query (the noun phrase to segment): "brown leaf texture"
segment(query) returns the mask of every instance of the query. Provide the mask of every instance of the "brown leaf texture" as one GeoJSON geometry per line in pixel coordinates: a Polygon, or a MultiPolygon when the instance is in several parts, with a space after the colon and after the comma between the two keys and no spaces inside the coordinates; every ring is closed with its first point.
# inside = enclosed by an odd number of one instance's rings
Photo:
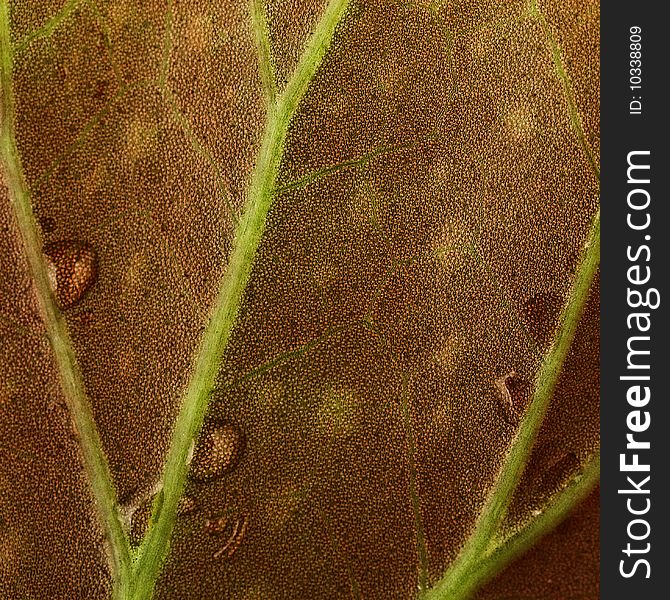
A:
{"type": "MultiPolygon", "coordinates": [[[[230,424],[244,441],[242,452],[224,447],[227,463],[216,477],[191,478],[155,596],[160,599],[415,598],[423,570],[431,583],[439,579],[470,533],[514,436],[573,279],[581,247],[598,204],[599,184],[586,152],[599,152],[598,2],[545,0],[538,3],[539,18],[525,1],[461,0],[456,2],[355,0],[291,124],[274,201],[206,422],[230,424]]],[[[60,0],[11,2],[17,142],[45,247],[71,241],[95,252],[96,278],[64,312],[119,498],[128,515],[154,493],[195,350],[223,274],[264,126],[265,106],[247,1],[83,0],[47,34],[26,38],[63,8],[60,0]]],[[[3,184],[0,221],[0,598],[100,599],[110,596],[107,552],[33,291],[20,238],[3,184]]],[[[512,532],[577,474],[599,445],[598,288],[592,292],[554,398],[504,528],[512,532]]],[[[595,493],[562,525],[480,591],[480,598],[598,598],[597,498],[595,493]]],[[[288,80],[325,3],[313,0],[270,0],[266,3],[278,87],[288,80]]]]}

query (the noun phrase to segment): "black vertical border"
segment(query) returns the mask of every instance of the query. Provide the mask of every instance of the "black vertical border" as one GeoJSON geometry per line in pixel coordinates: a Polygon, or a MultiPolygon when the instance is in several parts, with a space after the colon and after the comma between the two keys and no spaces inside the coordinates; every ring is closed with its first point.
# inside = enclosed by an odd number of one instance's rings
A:
{"type": "MultiPolygon", "coordinates": [[[[667,206],[670,201],[667,184],[670,167],[666,139],[670,99],[665,93],[665,84],[670,76],[670,23],[665,17],[667,3],[641,0],[626,2],[601,2],[601,201],[602,219],[601,250],[601,599],[632,598],[657,599],[670,597],[670,517],[670,496],[666,482],[670,476],[670,341],[668,322],[670,263],[670,223],[667,206]],[[619,454],[626,451],[627,415],[633,408],[627,404],[626,391],[631,382],[618,380],[621,375],[626,375],[628,330],[626,316],[636,310],[626,306],[627,270],[631,265],[626,254],[628,245],[639,246],[649,234],[651,285],[660,291],[661,307],[651,311],[650,352],[651,400],[646,408],[651,414],[650,430],[636,436],[650,440],[651,449],[639,451],[641,462],[648,461],[651,466],[649,483],[651,506],[647,514],[639,517],[647,520],[652,528],[649,539],[630,543],[640,548],[650,542],[649,553],[636,555],[650,561],[650,579],[645,578],[646,568],[639,568],[634,577],[626,578],[620,574],[620,560],[627,559],[627,569],[635,562],[623,553],[629,540],[626,526],[637,516],[629,514],[626,504],[627,496],[617,492],[628,487],[625,475],[640,475],[619,472],[619,454]],[[648,230],[635,233],[627,225],[627,194],[633,186],[627,184],[627,154],[635,150],[650,150],[650,185],[645,186],[651,195],[651,224],[648,230]],[[642,28],[642,90],[630,91],[630,29],[634,25],[642,28]],[[634,94],[642,97],[642,115],[629,115],[629,104],[634,94]]],[[[641,533],[644,527],[638,526],[634,533],[641,533]]]]}

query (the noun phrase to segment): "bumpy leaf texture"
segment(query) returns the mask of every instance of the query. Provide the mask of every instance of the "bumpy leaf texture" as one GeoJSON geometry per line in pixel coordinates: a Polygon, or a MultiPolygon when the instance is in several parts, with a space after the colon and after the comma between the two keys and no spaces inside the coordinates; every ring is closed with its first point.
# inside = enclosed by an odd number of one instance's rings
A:
{"type": "MultiPolygon", "coordinates": [[[[415,598],[422,572],[434,583],[454,558],[471,530],[527,405],[542,357],[551,342],[598,199],[598,181],[586,153],[599,151],[599,2],[543,0],[537,17],[526,2],[505,0],[413,1],[354,0],[291,125],[274,203],[207,419],[224,430],[210,445],[218,453],[198,468],[208,476],[191,478],[156,598],[415,598]]],[[[75,2],[23,0],[11,3],[17,141],[54,278],[69,278],[61,302],[119,497],[128,513],[148,499],[157,480],[192,360],[227,259],[266,116],[248,1],[90,0],[75,2]],[[60,13],[49,29],[30,35],[60,13]]],[[[100,599],[111,593],[105,546],[26,265],[21,243],[3,185],[0,246],[0,598],[100,599]]],[[[510,531],[543,507],[598,448],[598,293],[594,290],[506,526],[510,531]]],[[[597,497],[595,493],[558,529],[479,592],[479,599],[598,597],[597,497]]],[[[286,83],[324,6],[320,0],[270,0],[266,3],[278,85],[286,83]]]]}

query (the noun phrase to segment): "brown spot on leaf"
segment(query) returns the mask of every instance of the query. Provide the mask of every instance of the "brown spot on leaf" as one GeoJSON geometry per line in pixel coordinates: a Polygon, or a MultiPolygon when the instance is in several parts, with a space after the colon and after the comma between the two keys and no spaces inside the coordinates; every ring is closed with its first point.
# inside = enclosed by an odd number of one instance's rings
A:
{"type": "Polygon", "coordinates": [[[231,516],[231,515],[205,519],[204,527],[206,532],[219,536],[225,534],[227,535],[227,540],[225,544],[214,553],[213,558],[217,559],[224,557],[231,558],[241,544],[243,538],[248,524],[248,516],[245,512],[231,516]]]}
{"type": "Polygon", "coordinates": [[[60,241],[45,245],[43,252],[47,259],[47,266],[50,282],[60,308],[67,308],[79,302],[97,279],[97,254],[88,243],[76,241],[60,241]]]}
{"type": "Polygon", "coordinates": [[[526,301],[524,306],[526,319],[531,333],[536,341],[543,347],[547,346],[555,330],[559,313],[562,306],[562,299],[558,294],[549,292],[547,293],[539,293],[532,296],[526,301]]]}
{"type": "Polygon", "coordinates": [[[531,386],[527,380],[520,376],[513,370],[502,376],[495,379],[495,385],[499,392],[507,415],[514,422],[516,422],[524,410],[530,400],[531,386]]]}
{"type": "Polygon", "coordinates": [[[46,216],[38,216],[38,222],[43,233],[47,234],[51,233],[55,230],[56,226],[56,221],[52,217],[46,216]]]}

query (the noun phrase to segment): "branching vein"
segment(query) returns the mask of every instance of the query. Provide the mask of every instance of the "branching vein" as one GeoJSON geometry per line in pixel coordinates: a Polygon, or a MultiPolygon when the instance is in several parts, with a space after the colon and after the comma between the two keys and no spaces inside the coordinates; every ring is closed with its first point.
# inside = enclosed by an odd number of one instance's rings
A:
{"type": "Polygon", "coordinates": [[[179,125],[193,148],[211,167],[213,171],[217,187],[226,204],[227,209],[234,223],[237,224],[238,216],[231,201],[230,194],[226,185],[219,165],[212,154],[200,141],[194,131],[189,121],[180,110],[175,97],[171,90],[166,86],[162,86],[161,91],[174,119],[179,125]]]}
{"type": "Polygon", "coordinates": [[[536,19],[540,25],[550,46],[553,60],[557,75],[561,82],[565,94],[570,122],[591,169],[596,179],[600,182],[600,173],[598,161],[588,143],[583,129],[580,115],[577,107],[569,77],[563,65],[560,48],[552,32],[546,19],[539,9],[535,0],[531,0],[529,11],[530,15],[536,19]]]}
{"type": "Polygon", "coordinates": [[[357,158],[355,158],[321,168],[294,181],[282,185],[276,189],[276,193],[280,194],[305,187],[317,180],[323,177],[337,172],[343,169],[351,167],[360,167],[365,165],[381,155],[413,147],[420,142],[412,141],[390,146],[381,146],[357,158]]]}
{"type": "Polygon", "coordinates": [[[259,59],[259,67],[262,84],[269,110],[274,110],[277,98],[277,89],[275,72],[272,57],[270,35],[266,12],[263,0],[251,0],[250,12],[259,59]]]}
{"type": "Polygon", "coordinates": [[[493,545],[480,560],[474,565],[463,584],[466,589],[477,589],[499,573],[514,560],[530,549],[544,536],[557,527],[593,490],[598,485],[600,474],[600,466],[599,453],[589,462],[580,475],[578,476],[560,492],[551,499],[544,511],[532,518],[518,531],[503,540],[493,545]]]}
{"type": "Polygon", "coordinates": [[[242,301],[245,288],[250,276],[255,257],[265,226],[265,220],[273,198],[275,183],[283,154],[289,124],[332,40],[336,28],[348,7],[348,0],[331,0],[320,20],[286,88],[277,100],[276,110],[269,112],[261,146],[249,188],[246,206],[238,225],[227,272],[222,280],[209,323],[206,328],[193,366],[193,374],[185,393],[182,405],[173,430],[163,475],[163,489],[157,496],[148,533],[140,548],[135,570],[135,600],[150,598],[167,553],[169,542],[176,518],[178,506],[186,481],[189,451],[203,424],[208,401],[215,384],[215,380],[242,301]]]}
{"type": "Polygon", "coordinates": [[[172,0],[167,0],[167,6],[164,24],[164,31],[163,50],[159,75],[158,80],[158,85],[161,89],[165,87],[169,70],[172,46],[172,36],[173,6],[172,0]]]}
{"type": "Polygon", "coordinates": [[[586,241],[581,262],[567,302],[561,314],[559,329],[537,377],[533,398],[505,460],[498,478],[483,508],[473,532],[467,541],[460,555],[428,595],[431,600],[446,598],[457,600],[467,598],[477,587],[466,587],[470,571],[477,562],[481,560],[492,538],[496,536],[505,517],[514,492],[520,479],[557,384],[563,366],[567,357],[589,294],[600,260],[600,214],[598,210],[586,241]]]}
{"type": "Polygon", "coordinates": [[[79,6],[82,0],[67,0],[59,12],[47,20],[42,26],[26,35],[16,46],[15,51],[17,54],[23,51],[30,43],[36,39],[49,37],[58,27],[62,23],[69,18],[72,14],[79,6]]]}
{"type": "Polygon", "coordinates": [[[57,306],[50,285],[37,224],[32,209],[29,192],[21,164],[14,131],[14,101],[12,85],[12,51],[10,37],[8,0],[0,0],[0,71],[2,99],[2,115],[1,150],[4,175],[16,221],[21,234],[29,269],[40,311],[57,366],[65,400],[73,420],[84,462],[84,466],[94,495],[101,524],[105,533],[111,556],[110,565],[114,579],[119,582],[126,577],[130,567],[129,546],[117,513],[117,501],[110,472],[85,391],[82,375],[78,366],[65,321],[57,306]]]}

